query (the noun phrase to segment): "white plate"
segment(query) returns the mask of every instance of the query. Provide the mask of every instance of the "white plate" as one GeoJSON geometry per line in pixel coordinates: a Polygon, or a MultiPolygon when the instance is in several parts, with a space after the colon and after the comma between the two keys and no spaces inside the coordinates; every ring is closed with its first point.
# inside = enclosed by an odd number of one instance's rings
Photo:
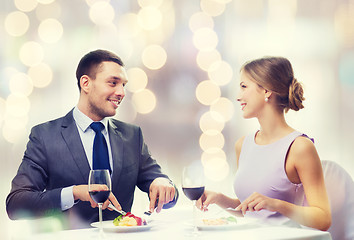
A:
{"type": "MultiPolygon", "coordinates": [[[[198,219],[196,223],[197,228],[200,230],[235,230],[239,229],[240,230],[244,229],[259,226],[257,225],[257,221],[256,219],[241,217],[235,217],[237,221],[238,222],[229,222],[228,224],[220,225],[207,225],[203,223],[202,219],[198,219]]],[[[187,223],[190,226],[194,226],[194,221],[192,220],[187,223]]]]}
{"type": "MultiPolygon", "coordinates": [[[[103,221],[102,223],[103,227],[102,225],[104,231],[113,232],[132,232],[145,231],[151,229],[152,225],[150,224],[139,226],[116,226],[113,224],[113,220],[109,220],[107,221],[103,221]]],[[[100,223],[99,222],[95,222],[90,224],[93,227],[99,228],[100,223]]]]}

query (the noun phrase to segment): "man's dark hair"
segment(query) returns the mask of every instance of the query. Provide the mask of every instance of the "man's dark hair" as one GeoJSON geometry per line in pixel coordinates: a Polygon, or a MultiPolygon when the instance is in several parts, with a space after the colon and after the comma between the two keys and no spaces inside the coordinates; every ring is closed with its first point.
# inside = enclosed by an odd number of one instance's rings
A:
{"type": "Polygon", "coordinates": [[[79,90],[81,90],[80,81],[81,76],[86,75],[94,79],[96,76],[97,71],[96,71],[99,64],[106,61],[110,62],[114,62],[118,64],[124,68],[124,64],[120,57],[119,57],[115,54],[109,51],[105,50],[96,50],[88,53],[84,56],[81,59],[78,65],[76,72],[77,83],[79,88],[79,90]]]}

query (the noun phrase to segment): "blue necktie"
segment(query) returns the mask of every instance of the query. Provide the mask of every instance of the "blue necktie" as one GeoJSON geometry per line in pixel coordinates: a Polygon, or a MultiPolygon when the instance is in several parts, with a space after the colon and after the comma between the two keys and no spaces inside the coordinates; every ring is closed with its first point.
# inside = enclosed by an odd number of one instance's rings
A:
{"type": "Polygon", "coordinates": [[[104,125],[100,122],[94,122],[89,126],[95,131],[95,135],[93,147],[93,169],[107,169],[111,172],[109,161],[108,150],[106,141],[104,136],[101,131],[104,129],[104,125]]]}

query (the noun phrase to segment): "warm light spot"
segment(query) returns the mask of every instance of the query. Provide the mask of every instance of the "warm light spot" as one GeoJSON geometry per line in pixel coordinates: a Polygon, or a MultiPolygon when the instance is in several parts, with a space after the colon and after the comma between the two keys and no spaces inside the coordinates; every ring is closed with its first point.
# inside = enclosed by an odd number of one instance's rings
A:
{"type": "Polygon", "coordinates": [[[237,16],[243,17],[247,17],[255,19],[258,17],[262,17],[264,13],[265,4],[268,4],[263,0],[248,0],[246,1],[235,1],[233,2],[234,6],[234,10],[237,16]]]}
{"type": "Polygon", "coordinates": [[[207,71],[213,63],[220,61],[221,61],[221,56],[219,52],[215,49],[214,49],[210,51],[200,51],[198,52],[196,60],[199,67],[205,71],[207,71]]]}
{"type": "Polygon", "coordinates": [[[29,27],[30,22],[28,16],[24,13],[19,11],[15,11],[15,12],[10,13],[6,16],[4,26],[5,24],[5,29],[8,34],[16,37],[24,35],[27,31],[29,27]]]}
{"type": "Polygon", "coordinates": [[[294,20],[296,16],[297,8],[297,0],[289,0],[285,1],[281,0],[268,0],[268,11],[269,20],[272,21],[283,24],[294,20]],[[281,20],[281,22],[278,21],[281,20]]]}
{"type": "Polygon", "coordinates": [[[199,102],[205,105],[210,105],[218,99],[221,95],[221,91],[218,85],[217,85],[213,82],[209,80],[207,80],[199,83],[196,89],[196,96],[199,102]]]}
{"type": "Polygon", "coordinates": [[[138,35],[137,34],[141,31],[141,29],[138,24],[138,19],[137,14],[132,13],[128,13],[121,16],[120,17],[118,23],[118,29],[117,27],[118,32],[124,36],[130,37],[131,38],[138,35]]]}
{"type": "Polygon", "coordinates": [[[199,123],[200,129],[204,132],[206,132],[210,130],[215,130],[219,132],[220,132],[223,130],[224,126],[224,121],[222,121],[222,117],[220,115],[218,116],[219,113],[215,112],[214,113],[210,112],[205,112],[201,117],[199,123]]]}
{"type": "Polygon", "coordinates": [[[54,43],[58,41],[62,37],[63,33],[63,27],[61,23],[58,20],[50,18],[45,20],[40,23],[38,30],[39,37],[45,42],[50,43],[54,43]]]}
{"type": "Polygon", "coordinates": [[[57,0],[37,0],[39,3],[44,4],[50,4],[54,2],[55,1],[57,0]]]}
{"type": "Polygon", "coordinates": [[[33,85],[32,81],[29,76],[23,73],[17,73],[10,79],[9,83],[9,87],[12,94],[17,95],[24,96],[28,96],[32,93],[33,89],[33,85]]]}
{"type": "Polygon", "coordinates": [[[115,12],[112,6],[107,2],[102,1],[98,1],[92,5],[89,11],[89,16],[92,22],[93,22],[98,25],[107,25],[111,24],[114,19],[115,15],[115,12]]]}
{"type": "Polygon", "coordinates": [[[53,77],[53,73],[51,68],[46,64],[45,63],[41,63],[37,65],[29,68],[28,73],[28,75],[32,80],[34,87],[41,88],[43,88],[47,86],[51,83],[53,77]]]}
{"type": "Polygon", "coordinates": [[[202,11],[209,15],[214,17],[217,16],[221,15],[225,10],[225,5],[223,2],[216,0],[201,0],[200,3],[200,4],[202,11]]]}
{"type": "Polygon", "coordinates": [[[5,117],[6,106],[6,102],[5,99],[4,99],[0,97],[0,126],[1,126],[3,121],[5,117]]]}
{"type": "Polygon", "coordinates": [[[228,163],[224,159],[218,158],[212,158],[211,160],[210,158],[207,162],[203,162],[205,176],[211,180],[216,181],[221,181],[225,179],[228,176],[230,168],[228,163]]]}
{"type": "Polygon", "coordinates": [[[34,66],[38,64],[43,60],[44,56],[43,48],[42,47],[39,43],[31,41],[30,42],[26,42],[21,48],[19,54],[20,59],[24,65],[29,66],[34,66]]]}
{"type": "Polygon", "coordinates": [[[23,12],[29,12],[35,9],[38,3],[36,0],[14,0],[14,3],[17,9],[23,12]]]}
{"type": "Polygon", "coordinates": [[[144,89],[146,86],[148,82],[148,79],[146,73],[140,68],[129,68],[127,72],[128,78],[128,82],[126,86],[126,89],[131,92],[136,92],[144,89]]]}
{"type": "Polygon", "coordinates": [[[152,30],[157,28],[161,25],[162,21],[162,14],[160,10],[154,7],[143,7],[138,13],[138,22],[141,27],[146,30],[152,30]]]}
{"type": "Polygon", "coordinates": [[[198,12],[194,14],[193,14],[190,19],[189,22],[189,26],[192,32],[194,32],[197,30],[201,28],[208,28],[213,29],[214,25],[214,22],[211,16],[208,15],[203,12],[198,12]]]}
{"type": "Polygon", "coordinates": [[[207,151],[208,149],[215,148],[223,148],[225,142],[223,134],[221,132],[214,130],[208,130],[210,131],[203,132],[201,136],[200,137],[199,142],[200,146],[203,151],[207,151]]]}
{"type": "Polygon", "coordinates": [[[159,7],[163,1],[164,0],[138,0],[138,3],[141,8],[147,7],[151,6],[149,7],[159,7]]]}
{"type": "Polygon", "coordinates": [[[18,117],[22,117],[27,115],[29,111],[30,107],[30,103],[29,99],[25,96],[22,96],[11,94],[7,97],[6,102],[6,113],[12,116],[18,117]]]}
{"type": "Polygon", "coordinates": [[[160,69],[166,63],[167,57],[166,51],[160,46],[158,45],[151,45],[147,47],[146,47],[143,52],[142,55],[142,61],[144,65],[148,68],[153,70],[160,69]]]}
{"type": "Polygon", "coordinates": [[[138,113],[145,114],[149,113],[155,109],[156,105],[156,98],[154,93],[147,89],[145,89],[134,93],[132,97],[132,101],[138,113]]]}
{"type": "Polygon", "coordinates": [[[223,97],[221,98],[219,98],[216,102],[211,105],[210,110],[213,114],[213,112],[219,113],[219,114],[215,116],[217,118],[221,116],[225,122],[230,121],[234,114],[234,106],[232,102],[228,99],[223,97]]]}
{"type": "Polygon", "coordinates": [[[203,152],[201,156],[201,160],[203,164],[204,164],[211,160],[217,158],[226,161],[226,153],[220,148],[212,148],[205,151],[203,152]]]}
{"type": "Polygon", "coordinates": [[[59,2],[54,2],[50,4],[42,4],[37,6],[36,11],[36,15],[38,20],[41,21],[51,18],[55,19],[59,19],[59,18],[61,15],[61,6],[59,2]]]}
{"type": "Polygon", "coordinates": [[[344,4],[340,4],[335,12],[334,17],[334,28],[336,35],[339,40],[344,46],[349,48],[354,46],[354,3],[347,3],[349,4],[342,3],[344,4]]]}
{"type": "Polygon", "coordinates": [[[93,5],[98,2],[105,2],[109,3],[111,1],[109,0],[86,0],[87,5],[91,7],[93,5]]]}
{"type": "Polygon", "coordinates": [[[212,29],[208,28],[201,28],[197,30],[196,30],[194,34],[193,39],[194,46],[198,49],[202,51],[210,51],[216,48],[216,47],[218,43],[218,37],[217,35],[212,29]]]}
{"type": "Polygon", "coordinates": [[[217,61],[212,64],[208,70],[208,75],[210,79],[218,85],[221,86],[228,84],[231,80],[233,76],[233,71],[231,67],[227,62],[223,61],[217,61]]]}

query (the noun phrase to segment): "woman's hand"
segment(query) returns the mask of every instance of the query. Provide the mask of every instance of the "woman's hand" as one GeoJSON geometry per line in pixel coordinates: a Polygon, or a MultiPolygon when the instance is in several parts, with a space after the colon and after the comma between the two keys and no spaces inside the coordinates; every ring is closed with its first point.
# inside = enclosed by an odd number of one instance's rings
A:
{"type": "Polygon", "coordinates": [[[205,190],[202,196],[196,202],[196,207],[203,211],[208,211],[208,206],[211,204],[216,204],[218,203],[219,193],[218,193],[211,191],[205,190]]]}
{"type": "Polygon", "coordinates": [[[263,209],[265,209],[271,211],[277,211],[277,204],[279,200],[267,197],[263,195],[256,192],[252,194],[239,205],[236,209],[237,210],[241,210],[244,215],[247,211],[251,211],[251,212],[255,211],[259,211],[263,209]]]}

